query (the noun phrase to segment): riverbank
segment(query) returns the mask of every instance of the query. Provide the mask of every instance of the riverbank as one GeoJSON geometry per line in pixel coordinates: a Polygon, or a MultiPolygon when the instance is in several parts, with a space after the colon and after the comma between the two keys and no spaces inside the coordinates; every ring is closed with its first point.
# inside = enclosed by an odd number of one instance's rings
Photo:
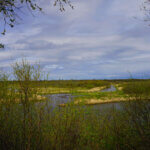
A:
{"type": "MultiPolygon", "coordinates": [[[[102,104],[111,103],[122,102],[129,101],[129,99],[123,98],[115,98],[113,99],[104,99],[106,100],[98,99],[93,99],[83,100],[85,101],[81,100],[76,101],[72,104],[79,105],[81,104],[90,105],[102,104]]],[[[63,107],[69,104],[61,104],[58,106],[61,106],[63,107]]]]}
{"type": "MultiPolygon", "coordinates": [[[[40,102],[38,101],[43,101],[47,100],[47,97],[42,95],[32,95],[34,96],[30,97],[29,98],[30,103],[31,101],[40,102]]],[[[15,103],[19,103],[21,100],[17,95],[14,99],[14,97],[12,98],[11,96],[7,99],[10,100],[15,103]]],[[[0,102],[3,102],[7,100],[1,99],[0,98],[0,102]]]]}
{"type": "MultiPolygon", "coordinates": [[[[113,84],[109,86],[111,87],[102,86],[100,87],[96,87],[89,89],[76,89],[76,91],[72,92],[67,91],[66,94],[62,93],[61,89],[59,92],[60,93],[54,94],[51,93],[49,99],[53,99],[54,103],[57,103],[54,101],[58,101],[58,106],[62,106],[62,107],[67,105],[70,103],[70,99],[71,99],[73,104],[76,105],[81,105],[79,104],[88,105],[94,105],[101,104],[114,103],[130,101],[137,100],[138,97],[134,98],[136,97],[134,95],[130,95],[124,92],[123,87],[123,86],[117,84],[113,84]],[[69,93],[69,97],[68,95],[69,93]]],[[[142,99],[145,99],[145,95],[147,100],[147,96],[144,94],[142,99]]]]}
{"type": "Polygon", "coordinates": [[[75,93],[69,93],[69,96],[68,93],[64,94],[61,93],[57,94],[51,94],[48,96],[51,101],[53,101],[53,103],[57,103],[54,101],[58,101],[59,104],[57,105],[62,106],[64,106],[69,104],[71,99],[73,104],[78,105],[82,104],[80,103],[87,105],[93,105],[107,103],[118,102],[122,101],[126,101],[126,97],[128,97],[122,93],[122,91],[117,90],[117,88],[113,85],[109,86],[111,87],[96,87],[91,89],[85,90],[79,92],[79,91],[75,93]]]}
{"type": "MultiPolygon", "coordinates": [[[[100,99],[95,99],[83,100],[85,101],[81,100],[76,101],[72,104],[77,105],[83,104],[86,105],[96,105],[100,104],[115,103],[122,102],[135,101],[138,99],[134,98],[130,98],[132,97],[128,98],[125,98],[121,97],[123,98],[119,98],[107,99],[104,100],[100,99]]],[[[61,104],[59,106],[64,107],[69,104],[61,104]]],[[[150,101],[150,97],[149,99],[145,99],[148,100],[150,101]]]]}

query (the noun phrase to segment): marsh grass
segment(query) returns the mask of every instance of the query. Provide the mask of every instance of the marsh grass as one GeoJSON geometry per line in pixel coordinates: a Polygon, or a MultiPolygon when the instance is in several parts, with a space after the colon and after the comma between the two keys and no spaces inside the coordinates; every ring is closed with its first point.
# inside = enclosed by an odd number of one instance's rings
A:
{"type": "MultiPolygon", "coordinates": [[[[83,103],[76,107],[73,102],[67,104],[66,107],[57,107],[53,109],[48,105],[47,100],[41,103],[37,103],[30,101],[30,97],[33,97],[37,91],[36,86],[46,88],[50,82],[42,82],[40,78],[40,72],[35,68],[26,62],[14,65],[14,75],[16,75],[16,81],[12,82],[8,81],[9,77],[5,74],[0,75],[0,147],[1,150],[72,150],[121,150],[148,150],[150,141],[150,109],[149,102],[145,101],[130,101],[122,106],[122,110],[118,110],[114,107],[111,108],[104,111],[100,110],[96,110],[92,107],[86,107],[83,103]],[[19,103],[15,103],[16,95],[19,99],[19,103]]],[[[143,92],[139,94],[135,89],[133,84],[130,89],[131,94],[138,93],[134,95],[137,99],[143,96],[143,92]]],[[[70,93],[74,93],[77,86],[72,86],[70,93]]],[[[68,83],[66,84],[63,80],[63,84],[68,87],[68,83]]],[[[148,85],[143,84],[143,86],[148,87],[148,85]]],[[[146,96],[148,92],[144,92],[146,96]]],[[[83,83],[79,81],[79,83],[83,83]]],[[[60,86],[62,86],[61,82],[60,86]]]]}
{"type": "Polygon", "coordinates": [[[150,81],[148,80],[144,81],[140,81],[136,82],[138,81],[134,82],[132,81],[123,85],[123,89],[124,93],[125,93],[131,96],[136,98],[137,99],[150,99],[150,81]]]}

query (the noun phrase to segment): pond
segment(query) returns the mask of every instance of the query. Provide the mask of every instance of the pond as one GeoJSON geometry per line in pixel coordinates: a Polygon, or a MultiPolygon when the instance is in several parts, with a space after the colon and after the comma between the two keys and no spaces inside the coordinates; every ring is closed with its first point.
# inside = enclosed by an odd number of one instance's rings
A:
{"type": "MultiPolygon", "coordinates": [[[[45,96],[48,98],[48,105],[52,107],[53,108],[54,108],[60,105],[61,104],[65,104],[74,100],[75,97],[78,97],[76,96],[74,96],[70,94],[53,94],[45,96]]],[[[91,107],[97,110],[98,109],[108,109],[113,107],[120,110],[121,108],[122,110],[121,103],[122,102],[118,102],[114,103],[109,103],[101,104],[91,105],[87,105],[85,106],[91,107]]],[[[112,92],[116,91],[116,89],[112,84],[111,87],[103,90],[100,92],[112,92]]]]}
{"type": "Polygon", "coordinates": [[[70,94],[53,94],[45,96],[48,98],[48,101],[49,105],[52,105],[50,106],[54,108],[60,105],[61,104],[65,104],[69,102],[73,101],[75,96],[74,96],[70,94]]]}

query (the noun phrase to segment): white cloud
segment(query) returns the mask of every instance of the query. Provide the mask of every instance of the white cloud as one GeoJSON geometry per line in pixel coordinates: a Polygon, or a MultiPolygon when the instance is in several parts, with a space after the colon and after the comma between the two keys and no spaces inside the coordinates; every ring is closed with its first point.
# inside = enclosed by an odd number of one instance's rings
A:
{"type": "Polygon", "coordinates": [[[53,65],[46,65],[44,68],[44,70],[57,69],[63,69],[65,68],[56,64],[51,64],[53,65]]]}
{"type": "Polygon", "coordinates": [[[142,22],[132,17],[138,16],[142,17],[142,13],[140,9],[141,0],[129,1],[131,0],[113,0],[109,1],[103,0],[92,0],[74,1],[75,8],[73,11],[68,7],[65,13],[61,13],[55,8],[51,6],[48,6],[49,0],[45,1],[41,1],[44,8],[46,5],[45,14],[41,14],[40,17],[28,17],[24,19],[32,21],[30,22],[24,22],[24,24],[19,25],[13,30],[9,30],[5,37],[0,38],[2,43],[6,44],[6,48],[4,51],[0,51],[0,67],[8,67],[8,64],[25,57],[32,63],[39,61],[46,72],[47,71],[52,71],[53,77],[63,76],[65,78],[72,78],[70,77],[78,78],[82,76],[83,78],[102,77],[120,77],[128,71],[132,71],[136,73],[149,71],[150,55],[150,42],[149,38],[150,32],[150,28],[145,26],[142,22]]]}

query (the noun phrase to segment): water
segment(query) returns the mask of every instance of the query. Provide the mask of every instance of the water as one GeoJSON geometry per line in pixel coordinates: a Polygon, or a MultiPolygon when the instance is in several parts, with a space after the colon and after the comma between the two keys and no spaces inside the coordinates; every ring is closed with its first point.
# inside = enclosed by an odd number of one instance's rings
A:
{"type": "Polygon", "coordinates": [[[102,104],[98,104],[91,106],[89,104],[89,106],[94,108],[95,110],[99,110],[99,109],[103,110],[112,109],[110,108],[115,108],[117,110],[122,110],[123,109],[122,106],[122,102],[117,102],[113,103],[108,103],[102,104]]]}
{"type": "MultiPolygon", "coordinates": [[[[70,102],[73,101],[75,96],[74,96],[70,94],[50,94],[52,95],[47,95],[48,101],[48,105],[52,107],[53,108],[54,108],[60,105],[61,104],[65,104],[70,102]]],[[[108,109],[113,107],[117,109],[118,110],[122,109],[121,104],[121,102],[115,102],[117,103],[112,103],[100,104],[92,105],[88,105],[88,107],[91,107],[95,109],[96,110],[101,109],[103,110],[108,109]]],[[[116,89],[112,84],[111,87],[103,90],[100,92],[112,92],[116,91],[116,89]]]]}
{"type": "MultiPolygon", "coordinates": [[[[52,111],[55,108],[59,107],[60,108],[62,107],[58,105],[63,104],[65,104],[70,102],[73,101],[75,96],[73,96],[70,94],[53,94],[51,95],[47,95],[48,99],[49,98],[47,102],[47,106],[48,108],[50,107],[52,111]]],[[[101,104],[90,105],[86,105],[84,106],[95,110],[105,111],[108,112],[105,110],[108,110],[112,108],[115,108],[117,110],[122,110],[122,102],[117,102],[113,103],[109,103],[101,104]]],[[[81,107],[77,105],[76,105],[76,107],[81,107]]]]}
{"type": "Polygon", "coordinates": [[[115,86],[111,85],[110,88],[108,88],[100,91],[103,92],[114,92],[118,89],[115,88],[115,86]]]}
{"type": "Polygon", "coordinates": [[[60,105],[61,104],[65,104],[69,102],[73,101],[75,96],[74,96],[70,94],[53,94],[45,96],[48,98],[48,102],[50,103],[51,107],[55,108],[56,107],[60,105]]]}

